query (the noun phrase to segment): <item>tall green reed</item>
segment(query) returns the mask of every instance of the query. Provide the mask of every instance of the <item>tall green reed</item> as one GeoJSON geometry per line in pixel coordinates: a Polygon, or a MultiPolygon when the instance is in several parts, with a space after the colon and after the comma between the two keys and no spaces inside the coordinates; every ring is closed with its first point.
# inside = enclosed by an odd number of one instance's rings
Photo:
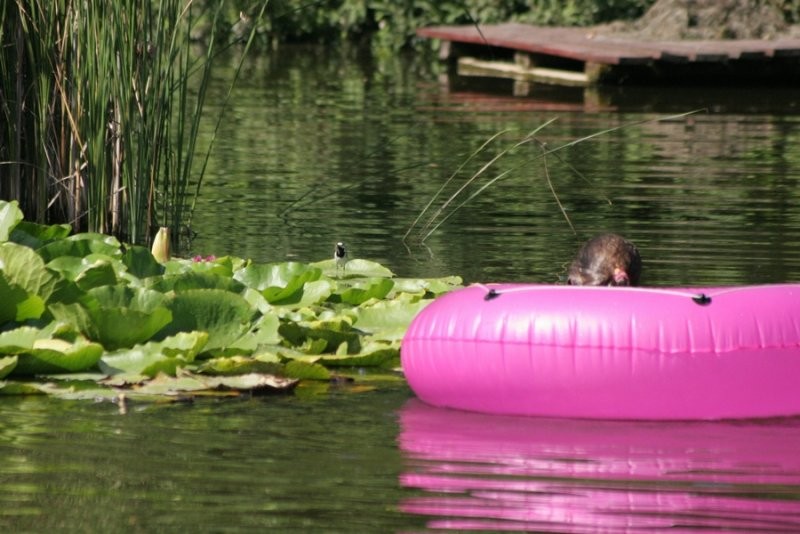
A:
{"type": "MultiPolygon", "coordinates": [[[[218,43],[215,35],[226,2],[201,2],[197,0],[0,0],[0,170],[0,198],[18,199],[30,220],[66,220],[79,229],[113,233],[134,242],[147,241],[156,227],[168,226],[175,237],[191,215],[190,184],[195,183],[196,196],[213,142],[206,149],[202,165],[194,165],[199,151],[197,144],[214,57],[227,45],[218,43]],[[192,30],[201,23],[210,29],[203,47],[192,40],[192,30]]],[[[241,55],[245,55],[258,25],[253,24],[241,55]]],[[[267,5],[264,1],[255,20],[260,20],[267,5]]]]}

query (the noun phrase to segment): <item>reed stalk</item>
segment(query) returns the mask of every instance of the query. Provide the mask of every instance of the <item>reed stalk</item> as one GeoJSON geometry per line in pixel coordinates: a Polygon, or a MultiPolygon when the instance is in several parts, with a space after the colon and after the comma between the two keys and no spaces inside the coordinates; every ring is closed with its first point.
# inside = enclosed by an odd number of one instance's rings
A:
{"type": "MultiPolygon", "coordinates": [[[[201,2],[197,0],[0,0],[0,198],[18,199],[28,219],[43,222],[69,221],[78,230],[111,233],[135,243],[148,241],[158,227],[170,227],[174,239],[190,217],[186,206],[193,208],[188,189],[191,182],[201,183],[205,165],[197,172],[194,160],[214,56],[222,47],[214,36],[226,2],[201,2]],[[193,53],[192,28],[199,20],[210,21],[206,45],[201,54],[193,53]]],[[[251,42],[258,24],[252,25],[247,43],[251,42]]],[[[255,21],[261,20],[266,6],[264,2],[255,21]]]]}

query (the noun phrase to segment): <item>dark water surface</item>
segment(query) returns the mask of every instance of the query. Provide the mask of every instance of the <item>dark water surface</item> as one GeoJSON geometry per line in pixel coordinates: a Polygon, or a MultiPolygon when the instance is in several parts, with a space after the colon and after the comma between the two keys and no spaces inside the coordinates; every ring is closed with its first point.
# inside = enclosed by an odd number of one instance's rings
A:
{"type": "MultiPolygon", "coordinates": [[[[376,62],[318,50],[287,49],[249,64],[222,123],[195,216],[190,254],[231,254],[263,261],[327,259],[337,239],[346,241],[353,255],[383,262],[402,276],[462,275],[467,281],[559,281],[578,243],[598,230],[622,232],[639,244],[645,263],[645,282],[658,285],[767,283],[800,280],[800,91],[784,89],[656,89],[587,91],[536,86],[528,96],[512,96],[527,89],[507,83],[455,83],[424,62],[397,60],[376,62]],[[458,199],[464,199],[500,173],[509,172],[447,220],[422,246],[417,237],[404,245],[402,235],[448,177],[463,164],[446,197],[493,158],[551,119],[537,137],[552,148],[610,128],[637,123],[557,152],[543,163],[540,146],[531,142],[501,155],[458,199]],[[656,117],[706,107],[708,111],[687,118],[652,123],[656,117]],[[573,234],[547,184],[547,175],[578,234],[573,234]],[[509,130],[473,158],[469,158],[493,135],[509,130]]],[[[4,398],[0,404],[0,530],[12,532],[231,532],[242,531],[369,532],[418,532],[442,529],[494,531],[589,532],[697,531],[800,532],[800,419],[707,423],[603,422],[493,417],[434,409],[417,402],[403,384],[394,384],[363,392],[337,388],[328,394],[197,402],[190,405],[132,405],[125,416],[114,405],[35,398],[4,398]]],[[[219,82],[212,104],[221,103],[226,86],[219,82]]]]}

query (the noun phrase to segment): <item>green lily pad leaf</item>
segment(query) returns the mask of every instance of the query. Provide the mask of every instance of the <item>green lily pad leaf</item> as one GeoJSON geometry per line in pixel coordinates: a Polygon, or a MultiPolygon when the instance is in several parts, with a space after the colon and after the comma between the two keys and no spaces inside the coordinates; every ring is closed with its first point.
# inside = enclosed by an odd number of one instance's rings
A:
{"type": "Polygon", "coordinates": [[[209,388],[214,389],[245,391],[255,394],[262,393],[289,391],[297,385],[298,380],[290,378],[278,377],[273,375],[258,373],[249,373],[244,375],[232,376],[209,377],[203,379],[209,388]]]}
{"type": "Polygon", "coordinates": [[[168,261],[165,265],[165,276],[175,275],[189,272],[214,274],[220,276],[230,278],[234,272],[234,267],[241,264],[236,258],[228,257],[223,257],[208,261],[196,261],[192,259],[180,259],[174,258],[168,261]]]}
{"type": "Polygon", "coordinates": [[[89,290],[86,294],[102,308],[128,308],[139,311],[148,312],[152,312],[161,307],[167,302],[168,298],[160,292],[142,288],[137,288],[124,285],[108,285],[89,290]]]}
{"type": "Polygon", "coordinates": [[[86,290],[101,286],[114,285],[117,281],[115,270],[110,262],[102,261],[97,261],[82,272],[75,280],[76,283],[80,289],[86,290]]]}
{"type": "Polygon", "coordinates": [[[43,300],[37,295],[29,293],[19,286],[9,282],[6,278],[4,273],[0,270],[0,324],[10,321],[22,322],[29,319],[38,319],[43,314],[45,307],[43,300]]]}
{"type": "Polygon", "coordinates": [[[328,367],[373,367],[392,368],[398,366],[400,362],[399,355],[399,347],[396,345],[374,344],[362,352],[357,354],[345,355],[320,355],[319,363],[328,367]]]}
{"type": "Polygon", "coordinates": [[[100,342],[109,350],[133,346],[149,340],[172,320],[172,313],[166,306],[167,298],[157,291],[120,285],[99,287],[91,289],[82,303],[85,313],[73,306],[51,306],[51,313],[61,320],[70,321],[89,337],[100,342]]]}
{"type": "Polygon", "coordinates": [[[203,376],[190,374],[185,372],[176,377],[161,375],[136,389],[137,393],[172,395],[183,393],[197,393],[216,390],[220,391],[245,392],[256,394],[289,391],[295,387],[298,381],[294,379],[278,377],[273,375],[261,373],[251,373],[234,376],[203,376]]]}
{"type": "Polygon", "coordinates": [[[9,356],[0,358],[0,379],[4,378],[13,371],[17,364],[18,360],[18,356],[9,356]]]}
{"type": "Polygon", "coordinates": [[[15,242],[35,249],[41,247],[43,244],[68,237],[71,232],[71,226],[67,224],[45,225],[23,220],[19,222],[11,233],[10,240],[15,242]]]}
{"type": "Polygon", "coordinates": [[[354,353],[360,351],[360,339],[358,333],[352,330],[348,317],[338,317],[337,319],[322,321],[313,321],[302,324],[291,322],[285,322],[280,325],[278,331],[287,341],[303,352],[311,354],[318,354],[325,351],[332,352],[338,349],[342,344],[346,344],[350,353],[354,353]]]}
{"type": "Polygon", "coordinates": [[[35,341],[49,336],[45,335],[40,329],[28,326],[24,326],[15,329],[0,333],[0,354],[4,354],[9,355],[18,354],[32,348],[35,341]]]}
{"type": "Polygon", "coordinates": [[[288,361],[284,364],[283,374],[288,377],[297,379],[320,380],[328,380],[332,377],[329,370],[319,363],[311,362],[295,359],[288,361]]]}
{"type": "Polygon", "coordinates": [[[192,362],[208,341],[208,335],[204,332],[186,332],[174,335],[159,342],[153,342],[137,345],[129,349],[123,349],[104,355],[99,363],[100,370],[109,375],[125,374],[130,375],[139,375],[152,377],[161,372],[174,376],[178,367],[183,367],[192,362]]]}
{"type": "Polygon", "coordinates": [[[263,345],[276,345],[281,342],[281,337],[279,333],[279,327],[280,321],[277,315],[269,314],[261,317],[253,324],[250,330],[232,344],[231,347],[248,351],[253,352],[263,345]]]}
{"type": "Polygon", "coordinates": [[[33,347],[17,355],[18,359],[17,365],[12,371],[12,375],[26,375],[83,371],[91,368],[96,365],[103,353],[103,347],[99,344],[78,337],[72,342],[61,339],[38,339],[33,343],[33,347]]]}
{"type": "Polygon", "coordinates": [[[363,303],[370,299],[382,299],[390,292],[394,285],[393,280],[386,278],[366,278],[353,281],[344,287],[338,295],[332,296],[331,300],[335,300],[334,297],[338,296],[339,301],[353,305],[358,305],[363,303]]]}
{"type": "Polygon", "coordinates": [[[24,216],[18,205],[18,201],[13,201],[9,202],[5,201],[0,201],[0,242],[4,242],[8,240],[13,229],[23,220],[24,216]]]}
{"type": "Polygon", "coordinates": [[[209,386],[200,377],[190,374],[178,376],[177,377],[164,374],[160,374],[143,385],[137,387],[135,391],[140,394],[159,395],[175,395],[181,393],[190,393],[208,390],[209,386]]]}
{"type": "Polygon", "coordinates": [[[312,263],[311,266],[321,269],[326,276],[331,277],[335,277],[344,276],[345,278],[354,277],[367,277],[376,278],[383,277],[390,278],[395,276],[393,272],[379,263],[363,259],[353,259],[348,261],[345,266],[343,274],[341,268],[337,269],[336,261],[331,259],[321,261],[312,263]]]}
{"type": "Polygon", "coordinates": [[[333,292],[335,287],[335,283],[328,279],[321,279],[304,283],[302,290],[295,293],[290,297],[273,303],[277,306],[307,307],[319,304],[327,300],[333,292]]]}
{"type": "Polygon", "coordinates": [[[272,307],[267,301],[261,293],[255,289],[246,287],[240,294],[248,302],[251,307],[263,315],[272,314],[272,307]]]}
{"type": "Polygon", "coordinates": [[[414,302],[405,302],[401,300],[381,301],[369,306],[360,306],[354,310],[355,322],[354,326],[360,330],[374,335],[383,339],[401,339],[414,317],[433,300],[421,300],[414,302]]]}
{"type": "Polygon", "coordinates": [[[155,259],[150,251],[146,247],[138,246],[129,246],[123,255],[122,260],[129,273],[139,278],[146,278],[163,274],[165,268],[155,259]]]}
{"type": "Polygon", "coordinates": [[[171,311],[163,306],[149,311],[141,311],[128,308],[102,308],[91,314],[92,319],[91,338],[99,341],[110,350],[132,346],[150,339],[172,320],[171,311]]]}
{"type": "Polygon", "coordinates": [[[43,390],[42,385],[34,382],[24,382],[12,381],[0,381],[0,395],[43,395],[47,392],[43,390]]]}
{"type": "Polygon", "coordinates": [[[149,288],[164,292],[172,291],[179,292],[195,289],[220,289],[236,293],[240,293],[245,289],[244,285],[228,276],[224,276],[211,272],[204,272],[186,271],[179,274],[166,276],[153,279],[154,283],[149,288]]]}
{"type": "Polygon", "coordinates": [[[295,293],[299,292],[305,283],[317,280],[321,277],[321,270],[299,262],[282,262],[284,263],[261,264],[253,264],[234,272],[234,278],[247,286],[262,292],[267,301],[271,303],[277,303],[294,298],[295,293]]]}
{"type": "Polygon", "coordinates": [[[162,331],[161,335],[170,335],[180,332],[186,332],[195,330],[208,332],[209,337],[206,349],[211,350],[230,346],[244,334],[249,328],[254,311],[245,299],[239,295],[218,289],[196,289],[176,293],[169,302],[168,306],[172,313],[172,322],[162,331]]]}
{"type": "Polygon", "coordinates": [[[272,362],[266,362],[255,358],[244,356],[234,356],[232,357],[213,358],[204,362],[198,369],[199,373],[215,375],[238,375],[254,373],[282,374],[283,366],[276,361],[272,362]]]}
{"type": "Polygon", "coordinates": [[[420,294],[424,294],[428,293],[436,296],[453,290],[463,286],[463,281],[459,275],[439,278],[427,279],[401,278],[395,278],[394,292],[402,292],[420,294]]]}
{"type": "Polygon", "coordinates": [[[50,313],[58,320],[72,325],[89,338],[100,342],[109,350],[132,346],[150,339],[172,320],[172,315],[166,304],[168,298],[158,292],[146,289],[121,285],[96,287],[85,293],[78,302],[69,304],[54,303],[49,306],[50,313]]]}
{"type": "Polygon", "coordinates": [[[58,278],[46,268],[43,260],[38,254],[29,248],[15,243],[8,242],[0,244],[0,270],[3,271],[8,281],[21,287],[28,293],[38,295],[43,301],[47,301],[54,289],[58,278]]]}
{"type": "Polygon", "coordinates": [[[93,253],[102,254],[115,258],[120,258],[122,255],[121,246],[118,240],[111,236],[95,233],[84,233],[71,236],[67,238],[51,242],[39,248],[36,252],[48,263],[57,257],[64,256],[76,256],[83,257],[93,253]]]}

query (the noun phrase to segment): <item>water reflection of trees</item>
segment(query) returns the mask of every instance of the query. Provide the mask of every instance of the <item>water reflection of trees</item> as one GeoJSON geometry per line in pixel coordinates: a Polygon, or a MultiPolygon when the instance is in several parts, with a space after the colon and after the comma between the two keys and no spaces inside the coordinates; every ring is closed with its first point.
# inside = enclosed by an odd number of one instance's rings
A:
{"type": "MultiPolygon", "coordinates": [[[[217,214],[213,231],[198,218],[206,247],[263,260],[293,256],[308,260],[330,255],[331,244],[340,238],[352,241],[358,253],[412,274],[461,274],[470,280],[528,280],[556,282],[579,242],[598,230],[618,230],[635,240],[643,250],[648,283],[668,284],[770,282],[796,278],[800,268],[800,247],[795,237],[800,215],[796,211],[799,152],[795,117],[769,114],[700,113],[687,119],[630,126],[585,142],[559,153],[588,179],[588,183],[552,157],[547,159],[550,178],[578,233],[573,236],[546,183],[539,147],[533,144],[503,156],[485,176],[486,180],[512,168],[509,178],[493,185],[452,217],[426,241],[435,258],[421,247],[409,258],[398,239],[445,179],[491,136],[504,129],[512,130],[458,174],[462,182],[500,151],[549,119],[558,119],[539,135],[551,147],[609,128],[660,115],[655,112],[582,111],[573,104],[560,107],[541,97],[514,97],[439,86],[432,73],[418,63],[397,59],[362,62],[348,54],[291,49],[253,61],[229,111],[204,186],[203,207],[217,214]]],[[[483,182],[478,181],[464,193],[474,192],[483,182]]]]}

